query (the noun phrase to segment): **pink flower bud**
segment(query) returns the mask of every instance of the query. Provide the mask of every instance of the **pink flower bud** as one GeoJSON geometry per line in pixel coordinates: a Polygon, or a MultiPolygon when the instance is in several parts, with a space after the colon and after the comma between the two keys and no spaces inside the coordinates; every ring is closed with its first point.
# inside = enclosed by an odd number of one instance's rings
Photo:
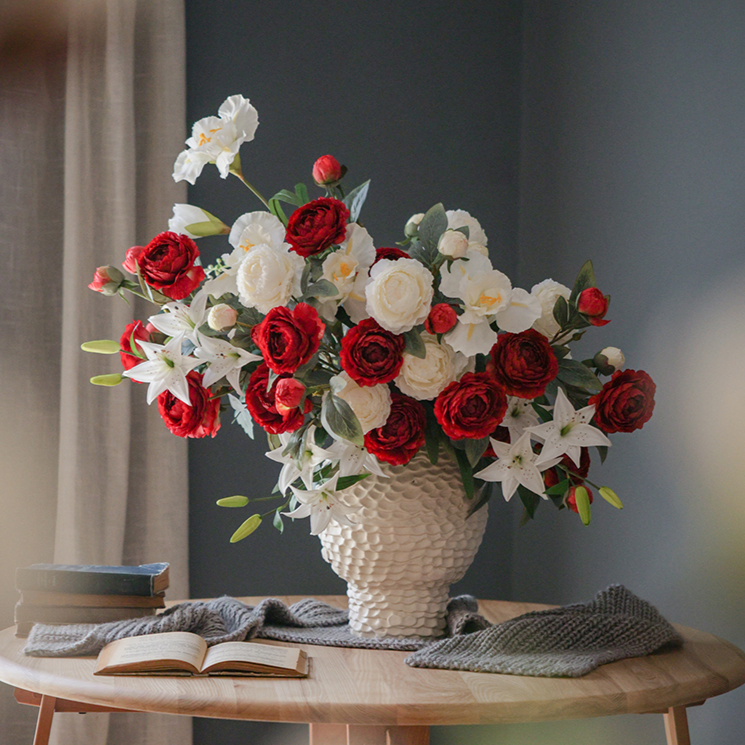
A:
{"type": "Polygon", "coordinates": [[[313,167],[312,176],[317,185],[326,186],[334,184],[342,178],[345,170],[333,156],[329,155],[324,155],[317,159],[313,167]]]}
{"type": "Polygon", "coordinates": [[[113,295],[117,293],[124,279],[124,275],[117,269],[111,266],[103,266],[97,268],[94,275],[93,281],[88,285],[89,289],[99,292],[105,295],[113,295]]]}
{"type": "Polygon", "coordinates": [[[299,381],[291,377],[286,378],[282,378],[277,382],[275,392],[275,404],[279,413],[284,416],[291,410],[298,407],[305,392],[305,386],[299,381]]]}
{"type": "Polygon", "coordinates": [[[451,330],[455,325],[457,321],[457,315],[452,307],[446,303],[439,303],[432,307],[424,325],[427,332],[434,334],[442,334],[451,330]]]}
{"type": "Polygon", "coordinates": [[[582,291],[579,296],[577,302],[577,308],[580,313],[586,316],[589,322],[594,326],[600,326],[605,325],[611,321],[607,320],[602,320],[608,309],[610,297],[603,295],[599,289],[595,287],[589,287],[582,291]]]}

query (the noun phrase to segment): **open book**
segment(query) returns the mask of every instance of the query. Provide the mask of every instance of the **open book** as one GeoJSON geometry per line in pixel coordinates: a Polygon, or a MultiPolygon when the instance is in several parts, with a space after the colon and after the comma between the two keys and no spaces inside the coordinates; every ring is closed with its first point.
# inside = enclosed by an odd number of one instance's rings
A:
{"type": "Polygon", "coordinates": [[[209,648],[201,636],[188,632],[167,632],[119,639],[106,645],[99,654],[94,674],[99,675],[204,675],[251,676],[308,677],[308,659],[306,653],[301,649],[256,642],[225,642],[209,648]]]}

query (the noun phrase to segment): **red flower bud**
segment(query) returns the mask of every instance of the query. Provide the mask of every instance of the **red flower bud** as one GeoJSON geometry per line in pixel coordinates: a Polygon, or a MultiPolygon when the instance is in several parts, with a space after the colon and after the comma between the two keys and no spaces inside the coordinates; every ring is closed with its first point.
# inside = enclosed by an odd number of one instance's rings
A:
{"type": "Polygon", "coordinates": [[[313,167],[312,176],[317,185],[324,186],[334,184],[340,180],[344,174],[344,169],[334,157],[330,155],[324,155],[317,159],[313,167]]]}
{"type": "Polygon", "coordinates": [[[609,297],[603,295],[601,291],[595,287],[589,287],[582,291],[579,296],[577,302],[577,308],[580,313],[586,316],[589,322],[594,326],[603,326],[610,322],[609,320],[602,320],[608,309],[609,301],[609,297]]]}
{"type": "Polygon", "coordinates": [[[305,392],[305,386],[299,381],[290,377],[278,380],[275,390],[275,405],[279,413],[284,416],[291,410],[298,407],[305,392]]]}
{"type": "Polygon", "coordinates": [[[94,275],[93,281],[88,285],[89,289],[99,292],[105,295],[113,295],[117,293],[124,279],[124,275],[117,269],[111,266],[103,266],[97,268],[94,275]]]}
{"type": "Polygon", "coordinates": [[[446,303],[439,303],[432,307],[428,316],[424,323],[426,331],[431,334],[443,334],[451,330],[457,322],[457,315],[452,307],[446,303]]]}

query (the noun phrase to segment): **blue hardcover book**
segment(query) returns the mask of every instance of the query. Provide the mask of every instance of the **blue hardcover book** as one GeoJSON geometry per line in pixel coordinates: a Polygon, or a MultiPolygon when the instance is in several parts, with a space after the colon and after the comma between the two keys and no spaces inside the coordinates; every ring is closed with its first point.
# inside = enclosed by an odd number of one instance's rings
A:
{"type": "Polygon", "coordinates": [[[87,594],[152,596],[164,591],[169,586],[168,563],[155,563],[136,566],[59,565],[53,564],[35,564],[28,567],[19,567],[16,571],[16,590],[43,590],[67,593],[83,593],[87,594]]]}

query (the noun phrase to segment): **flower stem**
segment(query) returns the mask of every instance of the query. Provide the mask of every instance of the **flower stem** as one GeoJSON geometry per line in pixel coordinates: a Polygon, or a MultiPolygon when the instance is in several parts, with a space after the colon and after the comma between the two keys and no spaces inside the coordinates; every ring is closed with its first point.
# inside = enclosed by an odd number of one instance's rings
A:
{"type": "Polygon", "coordinates": [[[254,193],[254,194],[269,210],[269,205],[267,201],[263,196],[243,175],[241,171],[231,170],[229,171],[232,173],[242,181],[247,188],[254,193]]]}

